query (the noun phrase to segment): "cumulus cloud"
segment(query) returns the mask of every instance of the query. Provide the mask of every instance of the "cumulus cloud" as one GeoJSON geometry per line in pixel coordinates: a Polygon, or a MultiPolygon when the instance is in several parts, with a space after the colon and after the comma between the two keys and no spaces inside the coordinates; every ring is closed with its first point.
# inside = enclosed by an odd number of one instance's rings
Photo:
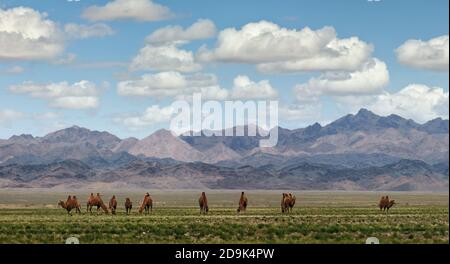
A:
{"type": "Polygon", "coordinates": [[[273,99],[278,97],[278,93],[270,84],[268,80],[264,80],[257,82],[251,81],[248,76],[239,75],[234,80],[234,87],[230,90],[221,88],[215,75],[211,74],[206,74],[200,73],[188,75],[184,75],[178,72],[171,71],[169,72],[162,72],[154,74],[145,74],[138,79],[121,81],[117,86],[117,91],[120,96],[145,96],[159,98],[172,98],[189,100],[194,93],[201,93],[202,99],[209,100],[225,100],[229,99],[240,100],[273,99]]]}
{"type": "Polygon", "coordinates": [[[84,10],[82,14],[82,17],[91,21],[98,21],[117,20],[130,19],[140,21],[156,21],[165,20],[173,17],[172,13],[168,7],[155,3],[150,0],[114,0],[103,6],[91,6],[84,10]]]}
{"type": "Polygon", "coordinates": [[[160,123],[164,123],[169,122],[171,118],[175,111],[172,106],[162,107],[158,106],[160,105],[154,105],[147,108],[143,113],[136,115],[129,115],[114,117],[113,121],[121,124],[132,129],[134,129],[160,123]]]}
{"type": "Polygon", "coordinates": [[[278,97],[278,93],[270,84],[268,80],[263,80],[259,82],[255,82],[249,79],[249,77],[242,75],[238,75],[234,80],[234,86],[231,92],[231,98],[234,99],[244,100],[255,99],[273,99],[278,97]]]}
{"type": "Polygon", "coordinates": [[[257,64],[259,70],[265,72],[286,72],[340,70],[356,70],[363,63],[369,59],[373,49],[372,45],[366,43],[355,37],[339,40],[333,27],[326,27],[316,30],[306,27],[300,30],[283,28],[271,22],[265,21],[246,24],[239,30],[230,27],[220,32],[215,48],[210,50],[205,47],[200,48],[197,55],[200,60],[207,61],[219,61],[257,64]]]}
{"type": "Polygon", "coordinates": [[[161,45],[153,45],[149,44],[140,50],[137,56],[132,61],[130,67],[131,71],[147,70],[160,71],[170,71],[189,72],[193,72],[201,70],[201,65],[195,62],[193,52],[184,50],[178,48],[176,44],[172,43],[171,44],[161,45]]]}
{"type": "Polygon", "coordinates": [[[13,85],[8,88],[12,93],[25,94],[35,98],[39,98],[47,100],[51,107],[57,108],[76,109],[89,109],[98,107],[99,101],[98,97],[99,95],[99,91],[95,84],[89,81],[84,80],[71,84],[66,82],[43,84],[37,84],[30,82],[25,82],[19,85],[13,85]]]}
{"type": "Polygon", "coordinates": [[[398,61],[403,64],[413,67],[422,69],[444,71],[449,71],[449,37],[450,36],[446,35],[438,37],[434,38],[427,41],[418,40],[414,39],[408,40],[396,49],[396,53],[398,61]]]}
{"type": "Polygon", "coordinates": [[[23,7],[18,7],[4,10],[0,8],[0,60],[31,60],[50,59],[56,57],[64,51],[64,44],[63,35],[60,31],[56,23],[48,19],[46,13],[39,12],[31,8],[23,7]]]}
{"type": "Polygon", "coordinates": [[[102,37],[112,35],[115,33],[113,29],[107,25],[102,23],[98,23],[90,25],[78,24],[73,23],[69,23],[64,26],[64,29],[68,37],[76,39],[83,39],[93,37],[102,37]]]}
{"type": "Polygon", "coordinates": [[[4,110],[0,110],[0,125],[5,124],[9,124],[19,119],[23,119],[21,118],[25,117],[25,114],[14,110],[6,109],[2,109],[4,110]]]}
{"type": "Polygon", "coordinates": [[[147,37],[146,40],[149,43],[160,43],[183,42],[188,42],[194,40],[212,38],[216,33],[216,29],[215,25],[211,20],[205,19],[200,19],[190,26],[184,30],[181,26],[168,26],[157,30],[147,37]]]}
{"type": "Polygon", "coordinates": [[[306,84],[297,85],[294,89],[296,96],[299,101],[316,101],[320,95],[332,95],[336,96],[374,94],[382,92],[382,88],[389,82],[389,73],[386,64],[378,59],[374,58],[363,65],[361,69],[353,72],[327,72],[318,77],[311,78],[306,84]]]}
{"type": "Polygon", "coordinates": [[[383,115],[396,114],[406,118],[410,118],[420,122],[425,122],[438,117],[448,119],[449,115],[449,93],[444,91],[444,89],[439,87],[431,87],[419,84],[412,84],[395,93],[390,93],[386,92],[380,95],[376,96],[368,106],[368,108],[378,114],[383,115]]]}
{"type": "Polygon", "coordinates": [[[226,90],[220,88],[216,76],[209,74],[202,74],[184,75],[178,72],[170,71],[168,72],[162,72],[154,74],[145,74],[138,79],[122,81],[118,83],[117,88],[118,94],[122,96],[146,96],[160,98],[170,97],[175,98],[185,98],[196,92],[201,94],[206,99],[214,99],[221,100],[227,98],[228,94],[226,90]]]}

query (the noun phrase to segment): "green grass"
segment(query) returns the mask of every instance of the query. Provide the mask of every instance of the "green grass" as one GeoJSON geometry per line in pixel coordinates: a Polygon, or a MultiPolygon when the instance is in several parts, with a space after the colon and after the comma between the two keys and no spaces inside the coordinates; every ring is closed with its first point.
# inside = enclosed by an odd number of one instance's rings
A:
{"type": "MultiPolygon", "coordinates": [[[[249,208],[246,213],[239,215],[235,214],[240,191],[208,191],[210,210],[209,215],[201,216],[196,205],[199,191],[161,192],[151,192],[155,201],[154,212],[150,215],[139,215],[134,208],[132,215],[125,215],[122,201],[127,195],[134,199],[135,209],[140,197],[139,193],[115,193],[119,200],[120,209],[117,215],[105,215],[101,213],[87,214],[84,205],[82,215],[69,216],[61,209],[54,206],[58,199],[64,199],[66,193],[51,193],[37,192],[29,193],[0,191],[0,243],[63,243],[68,236],[77,236],[81,243],[364,243],[366,238],[372,236],[378,237],[381,243],[449,243],[449,223],[448,194],[402,193],[388,193],[400,203],[386,215],[376,208],[379,193],[317,192],[295,192],[298,202],[292,214],[282,215],[279,208],[280,192],[259,191],[257,192],[247,191],[250,202],[249,208]]],[[[105,194],[105,199],[111,194],[105,194]]]]}

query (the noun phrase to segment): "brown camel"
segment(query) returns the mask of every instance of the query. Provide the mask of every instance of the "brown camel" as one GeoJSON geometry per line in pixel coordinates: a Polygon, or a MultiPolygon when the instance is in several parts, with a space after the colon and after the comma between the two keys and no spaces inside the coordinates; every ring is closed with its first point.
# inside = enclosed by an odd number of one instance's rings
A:
{"type": "Polygon", "coordinates": [[[87,211],[91,213],[92,213],[92,207],[95,206],[97,207],[97,213],[101,207],[105,213],[109,213],[108,209],[101,198],[99,192],[95,197],[92,192],[89,198],[88,197],[87,207],[87,211]]]}
{"type": "Polygon", "coordinates": [[[109,209],[111,210],[112,214],[115,214],[116,212],[117,205],[117,201],[115,195],[113,195],[109,202],[109,209]]]}
{"type": "Polygon", "coordinates": [[[72,199],[76,205],[77,213],[81,213],[81,205],[79,201],[78,201],[76,196],[74,195],[72,198],[72,199]]]}
{"type": "Polygon", "coordinates": [[[395,200],[390,200],[387,206],[386,207],[386,208],[388,212],[390,208],[394,206],[393,205],[397,204],[396,203],[395,200]]]}
{"type": "Polygon", "coordinates": [[[392,206],[396,204],[395,201],[396,200],[391,200],[390,201],[389,196],[382,196],[380,200],[379,205],[380,210],[386,211],[390,211],[389,210],[392,206]]]}
{"type": "Polygon", "coordinates": [[[293,196],[290,192],[288,195],[289,202],[288,207],[288,209],[291,213],[292,211],[292,210],[295,204],[296,200],[296,198],[294,194],[293,196]]]}
{"type": "Polygon", "coordinates": [[[386,197],[384,196],[382,196],[379,202],[379,206],[380,210],[383,210],[384,209],[386,205],[388,200],[386,202],[386,197]]]}
{"type": "Polygon", "coordinates": [[[153,202],[151,198],[149,193],[146,193],[144,197],[143,201],[139,209],[139,213],[142,213],[144,210],[145,208],[145,214],[147,214],[152,211],[152,208],[153,202]]]}
{"type": "Polygon", "coordinates": [[[131,213],[132,206],[132,202],[131,202],[130,198],[127,197],[125,202],[125,206],[126,212],[127,215],[131,213]]]}
{"type": "Polygon", "coordinates": [[[239,213],[242,211],[244,211],[245,212],[247,207],[248,201],[247,197],[245,195],[243,191],[241,194],[241,196],[239,202],[239,206],[237,210],[238,214],[239,213]]]}
{"type": "Polygon", "coordinates": [[[291,199],[289,195],[290,194],[284,193],[282,195],[281,205],[281,209],[282,213],[288,213],[289,211],[289,210],[291,203],[291,199]]]}
{"type": "Polygon", "coordinates": [[[208,203],[205,192],[202,192],[202,193],[199,199],[200,213],[201,214],[207,214],[209,210],[208,203]]]}
{"type": "Polygon", "coordinates": [[[58,205],[67,210],[68,215],[72,215],[71,212],[74,209],[77,211],[75,212],[81,214],[80,205],[75,196],[71,197],[69,194],[68,198],[65,202],[61,200],[59,201],[58,205]]]}

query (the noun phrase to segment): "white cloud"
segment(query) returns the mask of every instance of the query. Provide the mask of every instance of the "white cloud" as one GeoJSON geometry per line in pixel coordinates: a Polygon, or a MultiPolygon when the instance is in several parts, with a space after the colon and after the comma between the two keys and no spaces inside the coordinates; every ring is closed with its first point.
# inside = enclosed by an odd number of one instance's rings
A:
{"type": "Polygon", "coordinates": [[[67,65],[71,64],[75,61],[77,57],[76,55],[72,53],[69,53],[64,56],[65,57],[60,57],[53,60],[52,63],[56,65],[67,65]]]}
{"type": "Polygon", "coordinates": [[[239,30],[232,28],[227,28],[219,33],[218,40],[214,49],[209,51],[205,46],[201,48],[197,55],[200,60],[209,61],[219,61],[257,64],[259,70],[265,72],[286,72],[339,70],[356,70],[363,63],[369,59],[373,49],[371,45],[364,42],[355,37],[344,39],[338,39],[334,28],[328,26],[318,30],[312,30],[307,27],[300,30],[283,28],[271,22],[265,21],[246,24],[239,30]]]}
{"type": "Polygon", "coordinates": [[[352,72],[327,72],[316,78],[312,78],[305,84],[297,85],[294,89],[294,93],[299,101],[317,101],[320,95],[332,95],[336,96],[355,95],[376,94],[382,92],[382,88],[389,82],[389,73],[386,64],[375,58],[365,63],[360,70],[352,72]]]}
{"type": "Polygon", "coordinates": [[[270,84],[268,80],[263,80],[257,83],[251,80],[247,76],[239,75],[234,80],[234,86],[231,92],[231,98],[234,99],[244,100],[257,99],[273,99],[278,97],[278,93],[270,84]]]}
{"type": "Polygon", "coordinates": [[[154,105],[147,108],[144,113],[137,115],[118,116],[113,119],[114,122],[122,124],[129,128],[134,129],[159,123],[164,123],[169,122],[171,118],[175,111],[171,106],[163,107],[158,106],[160,105],[154,105]]]}
{"type": "Polygon", "coordinates": [[[186,87],[187,83],[185,76],[177,72],[163,72],[155,74],[146,74],[141,77],[141,79],[135,80],[131,80],[123,81],[118,83],[118,91],[119,95],[126,96],[132,95],[135,96],[152,96],[159,97],[174,96],[186,87]]]}
{"type": "Polygon", "coordinates": [[[149,44],[142,48],[139,52],[137,56],[133,59],[129,70],[136,71],[142,70],[165,71],[194,72],[201,70],[201,65],[196,63],[194,60],[194,57],[191,51],[182,50],[178,48],[176,44],[168,44],[159,46],[149,44]]]}
{"type": "Polygon", "coordinates": [[[9,68],[8,68],[4,70],[0,70],[0,75],[2,74],[11,75],[23,73],[26,70],[23,67],[19,66],[14,66],[9,68]]]}
{"type": "Polygon", "coordinates": [[[44,99],[48,101],[51,107],[73,109],[86,109],[95,108],[99,105],[99,100],[98,98],[99,92],[95,84],[89,81],[83,80],[82,81],[71,84],[67,82],[44,84],[35,84],[31,82],[24,82],[23,84],[10,86],[9,89],[13,93],[30,95],[31,97],[44,99]]]}
{"type": "Polygon", "coordinates": [[[138,79],[122,81],[118,83],[117,88],[118,94],[122,96],[144,96],[160,98],[170,97],[173,98],[185,99],[193,94],[194,92],[201,93],[204,99],[213,99],[222,100],[227,98],[228,94],[226,90],[220,88],[215,75],[207,74],[202,74],[184,75],[178,72],[162,72],[154,74],[145,74],[138,79]]]}
{"type": "Polygon", "coordinates": [[[55,22],[47,19],[47,13],[41,13],[30,8],[24,7],[17,7],[12,9],[0,10],[0,60],[31,60],[50,59],[55,57],[62,53],[64,49],[64,44],[63,37],[55,22]]]}
{"type": "Polygon", "coordinates": [[[222,100],[233,99],[238,100],[273,99],[278,97],[278,93],[270,84],[268,80],[264,80],[257,82],[252,81],[246,76],[237,76],[234,80],[234,85],[231,91],[221,88],[215,75],[199,73],[190,75],[184,75],[178,72],[162,72],[154,74],[145,74],[138,79],[134,80],[128,80],[119,82],[117,86],[117,91],[120,96],[145,96],[159,98],[163,98],[168,97],[172,98],[190,100],[193,93],[201,93],[203,100],[222,100]]]}
{"type": "Polygon", "coordinates": [[[91,6],[84,10],[82,14],[83,18],[93,21],[120,20],[125,19],[130,19],[140,21],[158,21],[168,19],[174,16],[168,7],[155,3],[150,0],[114,0],[103,6],[91,6]]]}
{"type": "Polygon", "coordinates": [[[54,120],[59,118],[63,116],[62,115],[58,113],[50,112],[46,112],[42,113],[38,113],[32,114],[32,118],[35,120],[39,120],[39,121],[43,120],[45,121],[50,120],[54,120]]]}
{"type": "Polygon", "coordinates": [[[396,49],[397,58],[400,63],[417,68],[432,70],[447,71],[449,70],[449,38],[448,34],[425,41],[412,39],[405,42],[400,47],[396,49]]]}
{"type": "Polygon", "coordinates": [[[5,124],[9,124],[19,119],[21,119],[25,117],[25,114],[18,112],[14,110],[6,109],[2,109],[4,110],[0,110],[0,125],[5,124]]]}
{"type": "Polygon", "coordinates": [[[78,24],[73,23],[69,23],[64,26],[64,29],[68,37],[76,39],[83,39],[93,37],[102,37],[112,35],[115,33],[113,29],[107,25],[102,23],[98,23],[90,25],[78,24]]]}
{"type": "Polygon", "coordinates": [[[307,84],[298,84],[294,87],[293,91],[296,98],[298,102],[310,104],[308,103],[315,103],[319,101],[320,100],[320,96],[322,96],[322,91],[319,89],[315,89],[311,87],[307,84]]]}
{"type": "Polygon", "coordinates": [[[147,37],[146,40],[149,43],[160,43],[183,42],[188,42],[194,40],[212,38],[216,33],[216,29],[215,25],[211,20],[205,19],[200,19],[185,30],[180,26],[168,26],[157,30],[147,37]]]}
{"type": "Polygon", "coordinates": [[[367,108],[380,115],[385,115],[396,114],[406,118],[410,118],[420,122],[425,122],[438,117],[448,119],[449,115],[449,93],[438,87],[431,87],[419,84],[412,84],[395,93],[390,93],[386,92],[374,98],[367,108]]]}

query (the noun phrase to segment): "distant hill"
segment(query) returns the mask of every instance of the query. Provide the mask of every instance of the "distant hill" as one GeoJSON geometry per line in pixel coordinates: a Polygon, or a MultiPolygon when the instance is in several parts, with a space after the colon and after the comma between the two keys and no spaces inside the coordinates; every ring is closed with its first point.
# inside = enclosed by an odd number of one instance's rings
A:
{"type": "Polygon", "coordinates": [[[76,126],[53,132],[43,137],[35,137],[26,134],[14,136],[0,141],[0,187],[43,187],[70,188],[88,186],[105,187],[120,186],[126,188],[140,187],[153,188],[226,188],[285,189],[289,188],[304,189],[349,190],[420,190],[435,191],[448,190],[449,160],[449,121],[438,118],[422,124],[395,115],[379,116],[363,108],[357,114],[345,116],[325,126],[316,123],[310,126],[291,130],[278,127],[279,141],[274,148],[259,148],[259,140],[263,137],[237,136],[185,136],[178,137],[166,130],[160,130],[141,140],[134,138],[121,139],[107,132],[94,131],[76,126]]]}

